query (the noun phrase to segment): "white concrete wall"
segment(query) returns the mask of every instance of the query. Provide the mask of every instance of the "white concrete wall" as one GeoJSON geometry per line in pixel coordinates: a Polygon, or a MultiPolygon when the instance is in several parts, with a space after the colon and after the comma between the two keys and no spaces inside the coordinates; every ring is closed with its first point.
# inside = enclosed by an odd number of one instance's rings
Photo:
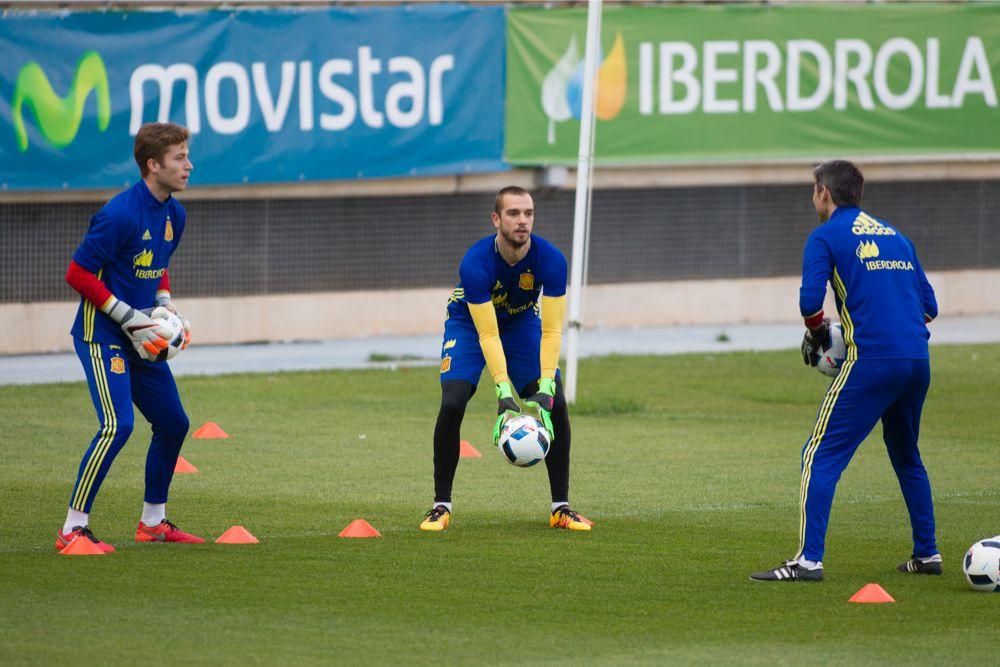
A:
{"type": "MultiPolygon", "coordinates": [[[[451,286],[445,288],[371,292],[344,292],[222,298],[178,298],[177,304],[192,323],[194,342],[207,345],[267,341],[321,340],[377,335],[401,335],[435,333],[441,330],[451,286]]],[[[585,327],[626,327],[798,321],[798,276],[760,279],[686,281],[600,285],[587,287],[583,319],[585,327]]],[[[78,305],[74,303],[0,304],[0,355],[66,351],[72,348],[69,330],[78,305]]],[[[1000,269],[929,273],[929,278],[936,291],[942,316],[1000,313],[1000,269]]],[[[832,298],[828,295],[827,313],[834,312],[832,298]]]]}

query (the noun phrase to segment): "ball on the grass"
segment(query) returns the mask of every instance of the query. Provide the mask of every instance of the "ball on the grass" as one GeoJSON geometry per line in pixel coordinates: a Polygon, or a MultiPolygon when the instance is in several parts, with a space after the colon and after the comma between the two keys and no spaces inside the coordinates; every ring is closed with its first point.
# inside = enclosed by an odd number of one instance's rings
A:
{"type": "Polygon", "coordinates": [[[988,592],[1000,592],[1000,535],[991,538],[979,541],[972,545],[967,552],[963,561],[963,571],[969,584],[974,590],[988,592]]]}

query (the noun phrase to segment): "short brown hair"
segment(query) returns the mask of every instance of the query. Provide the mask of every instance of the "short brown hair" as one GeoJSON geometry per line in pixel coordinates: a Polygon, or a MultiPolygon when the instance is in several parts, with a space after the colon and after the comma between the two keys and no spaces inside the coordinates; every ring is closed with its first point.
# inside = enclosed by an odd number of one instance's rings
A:
{"type": "Polygon", "coordinates": [[[189,141],[190,133],[188,129],[175,123],[145,123],[140,129],[135,137],[134,148],[134,157],[143,178],[149,173],[147,163],[150,158],[162,163],[168,147],[189,141]]]}
{"type": "Polygon", "coordinates": [[[494,211],[498,216],[501,215],[503,206],[503,200],[506,195],[513,195],[517,196],[524,195],[530,195],[530,192],[519,186],[512,185],[503,188],[496,194],[494,211]]]}
{"type": "Polygon", "coordinates": [[[844,160],[833,160],[818,165],[813,172],[816,184],[825,187],[830,191],[833,202],[839,207],[859,207],[863,195],[864,179],[863,175],[859,168],[851,162],[844,160]]]}

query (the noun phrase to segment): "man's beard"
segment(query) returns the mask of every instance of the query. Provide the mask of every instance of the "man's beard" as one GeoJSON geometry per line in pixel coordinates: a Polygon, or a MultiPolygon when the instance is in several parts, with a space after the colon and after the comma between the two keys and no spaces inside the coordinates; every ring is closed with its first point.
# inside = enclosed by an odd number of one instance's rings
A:
{"type": "Polygon", "coordinates": [[[516,238],[512,233],[514,232],[508,233],[501,229],[501,236],[511,245],[517,248],[522,247],[528,243],[530,239],[530,233],[525,237],[523,241],[516,238]]]}

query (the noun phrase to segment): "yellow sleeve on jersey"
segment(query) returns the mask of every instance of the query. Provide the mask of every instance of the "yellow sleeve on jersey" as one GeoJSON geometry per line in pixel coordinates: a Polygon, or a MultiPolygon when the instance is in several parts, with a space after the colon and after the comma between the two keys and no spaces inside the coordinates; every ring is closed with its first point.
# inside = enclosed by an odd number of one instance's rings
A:
{"type": "Polygon", "coordinates": [[[552,297],[547,297],[543,295],[541,299],[541,309],[542,333],[540,351],[541,374],[543,378],[554,379],[560,356],[562,336],[562,325],[566,309],[566,296],[552,297]]]}
{"type": "Polygon", "coordinates": [[[509,382],[506,361],[499,333],[498,323],[495,310],[492,301],[479,304],[468,303],[469,311],[479,335],[479,341],[487,364],[495,384],[502,382],[509,382]]]}

